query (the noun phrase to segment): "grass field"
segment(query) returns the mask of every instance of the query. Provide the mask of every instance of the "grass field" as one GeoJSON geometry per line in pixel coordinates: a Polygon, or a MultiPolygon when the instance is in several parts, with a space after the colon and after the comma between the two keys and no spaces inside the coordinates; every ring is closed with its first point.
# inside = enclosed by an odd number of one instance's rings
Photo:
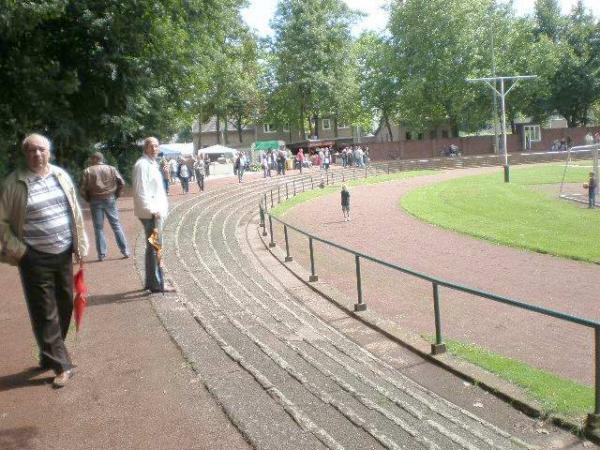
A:
{"type": "MultiPolygon", "coordinates": [[[[561,163],[548,165],[511,168],[511,183],[504,183],[502,171],[487,175],[465,177],[417,189],[402,198],[400,203],[402,207],[417,218],[439,226],[501,244],[574,259],[600,263],[600,241],[597,234],[600,229],[600,211],[587,209],[576,203],[558,199],[556,194],[551,195],[539,189],[540,186],[561,183],[564,167],[561,163]]],[[[570,167],[565,182],[582,184],[586,182],[589,169],[584,162],[580,167],[570,167]]]]}

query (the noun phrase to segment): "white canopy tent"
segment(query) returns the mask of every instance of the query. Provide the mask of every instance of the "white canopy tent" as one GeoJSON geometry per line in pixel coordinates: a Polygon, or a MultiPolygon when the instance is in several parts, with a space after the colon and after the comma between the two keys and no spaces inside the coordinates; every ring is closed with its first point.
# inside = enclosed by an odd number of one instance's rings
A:
{"type": "Polygon", "coordinates": [[[232,148],[217,144],[212,146],[206,147],[198,150],[198,153],[213,155],[217,155],[218,156],[222,155],[226,157],[233,157],[237,152],[237,150],[232,148]]]}
{"type": "Polygon", "coordinates": [[[159,146],[159,151],[162,152],[165,157],[177,157],[183,155],[189,155],[193,153],[193,143],[172,143],[170,144],[163,144],[159,146]]]}

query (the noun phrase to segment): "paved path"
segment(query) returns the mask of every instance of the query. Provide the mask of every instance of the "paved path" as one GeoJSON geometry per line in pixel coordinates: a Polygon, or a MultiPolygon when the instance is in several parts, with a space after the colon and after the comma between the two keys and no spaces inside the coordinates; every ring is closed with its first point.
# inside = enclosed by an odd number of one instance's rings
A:
{"type": "Polygon", "coordinates": [[[155,297],[155,306],[167,328],[205,384],[249,442],[257,448],[474,448],[530,448],[535,444],[545,448],[583,445],[573,441],[573,437],[554,429],[547,434],[539,430],[540,425],[475,387],[466,385],[367,328],[316,296],[294,277],[284,275],[257,238],[256,210],[260,193],[278,181],[267,183],[260,181],[232,187],[181,203],[171,212],[165,227],[165,259],[168,275],[179,289],[176,296],[155,297]]]}
{"type": "MultiPolygon", "coordinates": [[[[111,231],[105,223],[109,248],[108,259],[101,263],[96,262],[93,242],[86,270],[86,280],[89,291],[88,305],[78,340],[72,332],[67,343],[76,366],[76,375],[66,387],[60,390],[51,389],[52,373],[35,371],[37,352],[16,268],[0,264],[0,286],[2,307],[0,316],[0,450],[32,449],[47,450],[118,449],[168,450],[225,448],[230,449],[245,449],[249,446],[184,358],[158,319],[148,296],[140,289],[142,285],[132,259],[122,260],[111,231]]],[[[133,202],[129,196],[118,201],[121,219],[130,245],[134,246],[142,225],[133,215],[133,202]]],[[[85,213],[88,236],[94,240],[89,213],[85,213]]],[[[227,180],[217,182],[209,178],[208,186],[211,190],[227,180]]],[[[173,204],[187,196],[173,195],[168,198],[173,204]]]]}

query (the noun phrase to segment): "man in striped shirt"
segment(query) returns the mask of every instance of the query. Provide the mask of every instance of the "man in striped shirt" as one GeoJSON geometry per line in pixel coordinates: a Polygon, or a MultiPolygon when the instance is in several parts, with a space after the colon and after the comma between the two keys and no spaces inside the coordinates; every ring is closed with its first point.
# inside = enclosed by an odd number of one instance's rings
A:
{"type": "Polygon", "coordinates": [[[18,266],[33,329],[40,353],[40,368],[44,370],[52,369],[56,374],[54,387],[63,387],[73,375],[73,366],[65,345],[73,308],[73,254],[78,262],[87,254],[88,242],[85,234],[82,214],[77,200],[75,188],[68,174],[62,169],[49,163],[50,155],[50,143],[46,137],[38,134],[32,134],[23,139],[22,148],[25,156],[26,168],[18,169],[9,175],[4,182],[0,196],[0,261],[18,266]]]}

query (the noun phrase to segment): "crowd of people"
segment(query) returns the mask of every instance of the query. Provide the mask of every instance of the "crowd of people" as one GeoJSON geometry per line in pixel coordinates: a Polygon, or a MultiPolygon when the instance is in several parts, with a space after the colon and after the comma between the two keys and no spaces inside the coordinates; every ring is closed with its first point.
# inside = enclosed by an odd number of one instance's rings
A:
{"type": "Polygon", "coordinates": [[[159,154],[159,165],[165,191],[169,195],[170,186],[176,183],[180,183],[184,194],[189,193],[189,186],[190,182],[196,181],[201,192],[205,189],[205,178],[210,175],[210,157],[207,155],[199,154],[196,156],[190,155],[168,158],[159,154]]]}

